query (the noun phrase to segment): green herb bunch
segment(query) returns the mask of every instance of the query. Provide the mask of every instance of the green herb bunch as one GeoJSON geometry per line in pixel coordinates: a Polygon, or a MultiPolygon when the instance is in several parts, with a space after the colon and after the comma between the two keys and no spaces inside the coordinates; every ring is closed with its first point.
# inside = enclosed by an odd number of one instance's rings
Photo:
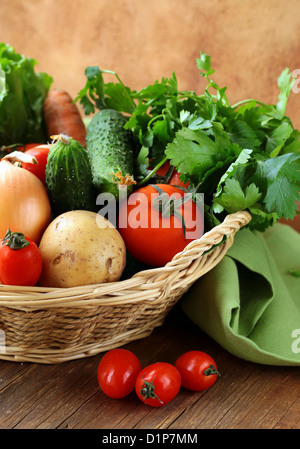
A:
{"type": "Polygon", "coordinates": [[[205,209],[206,217],[213,226],[221,222],[226,214],[248,209],[253,218],[247,227],[263,231],[281,218],[292,219],[297,213],[296,201],[300,201],[300,132],[294,128],[291,121],[286,115],[287,103],[294,81],[287,67],[278,78],[279,95],[276,105],[269,105],[254,99],[247,99],[230,106],[226,93],[226,87],[221,88],[212,79],[213,71],[209,56],[202,52],[196,62],[201,75],[207,83],[203,93],[199,95],[192,91],[179,91],[175,73],[169,78],[164,78],[138,91],[133,90],[123,84],[117,73],[94,66],[85,68],[86,84],[77,97],[88,115],[105,108],[117,110],[129,116],[125,127],[133,132],[139,144],[139,150],[136,156],[137,170],[136,177],[140,183],[149,178],[149,159],[154,167],[151,174],[167,161],[181,174],[181,178],[184,182],[189,181],[189,188],[193,189],[198,185],[198,192],[204,193],[205,209]],[[116,82],[104,82],[103,74],[113,74],[116,78],[116,82]]]}

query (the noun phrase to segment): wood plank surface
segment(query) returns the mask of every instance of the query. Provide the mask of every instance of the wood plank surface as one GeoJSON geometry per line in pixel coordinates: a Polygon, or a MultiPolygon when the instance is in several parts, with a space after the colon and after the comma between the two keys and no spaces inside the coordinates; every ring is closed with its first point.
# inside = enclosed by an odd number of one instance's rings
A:
{"type": "Polygon", "coordinates": [[[260,365],[240,359],[230,354],[190,322],[177,304],[168,316],[163,326],[155,330],[150,337],[123,346],[135,352],[140,359],[143,366],[159,360],[173,363],[182,352],[192,349],[198,349],[208,352],[215,360],[222,375],[212,387],[204,392],[196,393],[182,389],[177,397],[170,403],[158,409],[149,407],[140,402],[134,392],[122,400],[114,400],[105,396],[98,386],[96,373],[98,364],[103,354],[58,365],[47,365],[0,361],[0,429],[183,429],[300,429],[300,376],[298,367],[280,367],[260,365]]]}

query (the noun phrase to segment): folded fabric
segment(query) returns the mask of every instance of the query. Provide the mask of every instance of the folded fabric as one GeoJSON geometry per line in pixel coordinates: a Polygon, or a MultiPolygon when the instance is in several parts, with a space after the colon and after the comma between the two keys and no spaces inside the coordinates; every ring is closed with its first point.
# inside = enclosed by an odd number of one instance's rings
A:
{"type": "Polygon", "coordinates": [[[300,365],[300,277],[298,276],[300,269],[300,234],[287,225],[279,223],[262,233],[243,229],[236,234],[234,243],[222,261],[212,270],[196,282],[180,301],[183,310],[190,319],[224,348],[236,356],[257,363],[273,365],[300,365]]]}

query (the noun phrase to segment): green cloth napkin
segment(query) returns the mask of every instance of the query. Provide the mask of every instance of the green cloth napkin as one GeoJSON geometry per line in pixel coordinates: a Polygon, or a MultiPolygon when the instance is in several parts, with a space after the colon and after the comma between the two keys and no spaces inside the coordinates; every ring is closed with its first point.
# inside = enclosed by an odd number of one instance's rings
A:
{"type": "Polygon", "coordinates": [[[300,269],[300,234],[287,225],[278,223],[263,233],[242,229],[236,235],[234,243],[226,255],[216,267],[198,280],[182,298],[180,303],[187,316],[206,333],[227,350],[236,356],[257,363],[272,365],[300,365],[300,277],[292,276],[289,271],[293,269],[300,269]]]}

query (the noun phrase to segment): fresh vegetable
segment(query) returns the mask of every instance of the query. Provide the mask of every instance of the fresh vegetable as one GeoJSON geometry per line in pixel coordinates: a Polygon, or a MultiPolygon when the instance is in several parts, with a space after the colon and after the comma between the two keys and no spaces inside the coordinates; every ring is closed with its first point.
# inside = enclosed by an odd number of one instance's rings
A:
{"type": "Polygon", "coordinates": [[[11,285],[32,286],[36,285],[40,276],[42,269],[42,258],[38,247],[34,241],[20,233],[16,232],[12,232],[8,229],[4,237],[1,241],[0,248],[0,283],[7,285],[11,285]]]}
{"type": "Polygon", "coordinates": [[[202,236],[204,227],[203,216],[201,212],[201,208],[193,200],[190,194],[186,194],[185,191],[179,188],[165,184],[156,184],[140,188],[131,194],[122,204],[120,208],[118,228],[125,242],[127,250],[131,255],[141,262],[153,266],[163,266],[173,258],[177,253],[182,251],[188,243],[202,236]]]}
{"type": "Polygon", "coordinates": [[[31,143],[23,144],[15,143],[17,144],[9,145],[10,146],[2,145],[0,148],[0,159],[14,151],[25,152],[28,150],[40,145],[44,145],[41,143],[31,143]]]}
{"type": "Polygon", "coordinates": [[[127,194],[131,191],[134,184],[134,142],[130,132],[124,129],[127,120],[123,115],[116,111],[110,110],[104,110],[97,113],[91,120],[87,130],[86,142],[88,154],[90,161],[94,185],[98,193],[107,192],[112,193],[117,198],[119,198],[119,185],[127,185],[127,194]]]}
{"type": "Polygon", "coordinates": [[[21,232],[38,244],[43,232],[50,222],[51,216],[51,210],[49,198],[45,187],[39,179],[27,170],[18,166],[14,163],[19,163],[28,162],[32,163],[36,162],[35,158],[24,153],[20,152],[14,152],[4,157],[0,162],[0,191],[2,192],[0,200],[0,238],[4,238],[8,228],[13,232],[21,232]]]}
{"type": "Polygon", "coordinates": [[[181,179],[181,174],[177,172],[177,171],[175,168],[170,178],[169,183],[170,185],[179,186],[183,187],[187,189],[189,185],[189,181],[185,182],[184,183],[181,179]]]}
{"type": "Polygon", "coordinates": [[[187,389],[193,391],[201,391],[210,388],[216,381],[220,373],[218,372],[216,363],[211,356],[201,351],[193,350],[184,353],[175,361],[175,366],[180,373],[182,386],[187,389]]]}
{"type": "Polygon", "coordinates": [[[141,365],[137,356],[129,350],[117,348],[119,349],[113,349],[107,352],[102,358],[98,366],[97,373],[98,382],[102,391],[108,396],[112,398],[119,399],[124,397],[131,393],[134,389],[137,376],[141,369],[141,365]]]}
{"type": "Polygon", "coordinates": [[[181,377],[179,372],[176,367],[169,363],[163,362],[157,362],[142,369],[139,373],[136,380],[135,389],[137,395],[141,401],[150,406],[156,407],[160,407],[168,403],[176,397],[181,387],[181,377]]]}
{"type": "Polygon", "coordinates": [[[269,105],[254,99],[245,99],[231,106],[228,100],[225,87],[220,88],[211,77],[214,73],[209,56],[202,52],[196,62],[202,77],[207,84],[202,94],[179,90],[175,73],[168,79],[164,78],[136,92],[125,86],[115,72],[102,70],[97,67],[87,67],[85,72],[87,77],[86,84],[77,97],[88,115],[96,109],[111,108],[130,116],[124,128],[131,131],[141,146],[137,159],[137,170],[136,179],[140,187],[151,174],[148,169],[150,158],[154,165],[153,173],[167,161],[180,173],[183,182],[189,182],[189,188],[193,189],[199,185],[198,191],[204,194],[206,218],[212,226],[220,223],[226,214],[244,210],[250,210],[252,219],[247,226],[251,229],[262,231],[282,218],[291,219],[298,213],[296,201],[300,199],[300,153],[300,132],[294,128],[290,119],[285,115],[287,103],[294,81],[288,69],[283,70],[278,79],[279,92],[277,104],[269,105]],[[104,83],[103,74],[115,74],[117,81],[104,83]]]}
{"type": "Polygon", "coordinates": [[[181,176],[174,167],[171,166],[169,161],[168,159],[156,172],[156,176],[157,174],[160,178],[160,182],[167,183],[171,185],[182,187],[188,190],[189,182],[184,182],[181,180],[181,176]]]}
{"type": "Polygon", "coordinates": [[[46,178],[46,183],[53,213],[56,216],[67,211],[78,209],[96,211],[96,196],[92,181],[91,169],[86,149],[77,141],[63,134],[53,136],[53,144],[48,155],[45,174],[46,178]]]}
{"type": "Polygon", "coordinates": [[[69,93],[67,91],[60,89],[54,89],[49,91],[44,103],[43,111],[47,128],[48,136],[51,137],[52,135],[65,134],[80,142],[85,148],[86,142],[86,127],[81,116],[80,112],[69,93]]]}
{"type": "Polygon", "coordinates": [[[34,59],[26,57],[17,53],[13,47],[5,43],[0,43],[0,146],[18,143],[45,142],[47,137],[43,115],[43,104],[53,80],[47,73],[35,73],[34,66],[38,63],[34,59]]]}
{"type": "Polygon", "coordinates": [[[45,186],[46,182],[46,178],[45,174],[48,156],[51,145],[49,144],[42,145],[36,144],[26,144],[24,150],[25,154],[32,156],[37,160],[37,164],[27,163],[22,163],[22,168],[26,169],[38,177],[42,181],[45,186]]]}
{"type": "Polygon", "coordinates": [[[38,284],[49,287],[70,287],[116,281],[120,279],[126,263],[126,250],[124,242],[118,230],[107,220],[99,214],[84,210],[73,210],[60,215],[51,222],[43,234],[39,247],[43,260],[43,271],[38,284]]]}

